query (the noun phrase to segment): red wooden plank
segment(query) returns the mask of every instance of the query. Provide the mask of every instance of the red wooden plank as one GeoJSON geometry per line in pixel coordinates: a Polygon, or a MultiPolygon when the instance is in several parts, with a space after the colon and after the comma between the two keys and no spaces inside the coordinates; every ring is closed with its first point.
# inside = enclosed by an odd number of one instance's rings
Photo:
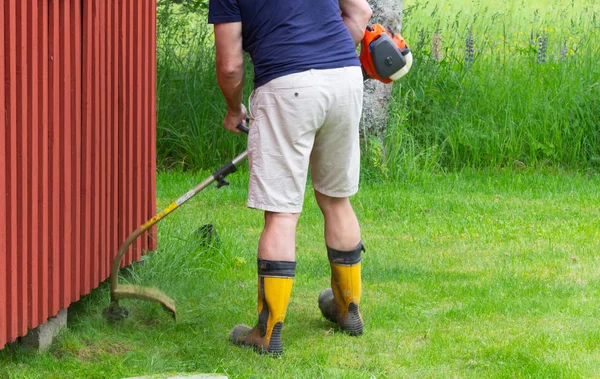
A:
{"type": "MultiPolygon", "coordinates": [[[[119,224],[120,232],[119,241],[124,241],[129,233],[128,229],[126,204],[127,204],[126,196],[127,176],[126,156],[127,136],[127,87],[127,68],[126,64],[127,46],[127,0],[119,0],[119,23],[120,27],[119,34],[119,132],[119,150],[118,154],[119,176],[119,224]]],[[[126,253],[122,260],[128,259],[126,253]]]]}
{"type": "Polygon", "coordinates": [[[112,201],[113,197],[112,192],[112,146],[113,136],[112,132],[113,118],[113,101],[112,46],[112,39],[113,27],[112,23],[113,13],[112,0],[106,1],[105,37],[106,45],[105,51],[106,59],[106,76],[105,80],[106,84],[106,155],[105,166],[106,174],[105,178],[106,184],[106,227],[105,234],[106,246],[105,259],[103,269],[109,276],[109,265],[111,260],[112,250],[112,236],[113,232],[112,209],[112,201]]]}
{"type": "MultiPolygon", "coordinates": [[[[7,24],[4,13],[4,3],[0,8],[0,29],[2,32],[0,39],[0,143],[0,210],[7,210],[7,182],[6,178],[7,168],[7,132],[5,108],[5,85],[6,77],[4,59],[5,61],[5,34],[4,29],[7,24]]],[[[0,296],[0,350],[8,340],[7,327],[7,296],[0,296]]],[[[7,255],[3,252],[0,256],[0,294],[7,294],[6,279],[8,276],[7,255]]],[[[7,212],[3,211],[0,215],[0,251],[8,253],[7,240],[6,220],[7,212]]]]}
{"type": "Polygon", "coordinates": [[[105,250],[105,257],[103,269],[107,278],[110,274],[110,269],[111,257],[113,249],[113,236],[112,238],[114,223],[112,217],[112,156],[112,146],[113,136],[112,132],[113,118],[113,96],[112,55],[112,23],[113,11],[112,0],[108,0],[105,4],[105,31],[104,35],[105,41],[106,71],[105,83],[106,89],[106,107],[105,111],[106,117],[105,129],[106,133],[105,140],[105,189],[106,193],[105,200],[106,218],[105,223],[106,227],[105,232],[105,239],[106,243],[105,250]]]}
{"type": "MultiPolygon", "coordinates": [[[[140,33],[139,22],[142,15],[139,13],[139,2],[136,8],[136,15],[133,19],[132,28],[133,52],[130,58],[135,69],[133,71],[133,118],[132,129],[133,137],[130,146],[132,150],[132,161],[133,171],[131,187],[133,192],[133,214],[132,221],[135,226],[143,222],[138,222],[139,216],[139,204],[140,196],[136,196],[139,192],[138,188],[140,183],[139,146],[138,134],[140,130],[140,91],[139,87],[140,83],[140,50],[139,37],[140,33]]],[[[140,248],[140,239],[138,238],[133,245],[133,250],[132,261],[137,260],[140,248]]]]}
{"type": "Polygon", "coordinates": [[[92,126],[94,132],[93,137],[93,149],[92,153],[93,167],[92,185],[93,195],[92,241],[93,247],[92,246],[93,257],[91,270],[93,283],[91,288],[95,288],[100,281],[99,271],[100,263],[100,250],[101,230],[100,209],[101,205],[100,198],[100,158],[100,131],[101,127],[100,118],[100,69],[99,62],[100,58],[99,53],[100,36],[99,29],[100,25],[99,18],[99,4],[102,0],[92,0],[93,12],[93,102],[92,107],[93,111],[92,126]]]}
{"type": "Polygon", "coordinates": [[[97,99],[99,112],[98,117],[98,160],[99,164],[98,168],[98,192],[99,196],[98,221],[98,234],[99,238],[98,263],[97,271],[98,271],[99,282],[105,279],[106,243],[106,148],[106,64],[106,45],[105,36],[106,26],[105,1],[97,1],[98,44],[97,59],[99,69],[98,72],[99,76],[98,89],[99,98],[97,99]]]}
{"type": "Polygon", "coordinates": [[[71,267],[73,254],[75,253],[73,245],[73,225],[71,217],[73,212],[74,183],[72,182],[73,162],[73,147],[70,141],[74,132],[74,128],[72,116],[72,99],[73,95],[72,78],[74,72],[71,62],[72,49],[71,40],[72,21],[71,16],[71,1],[62,1],[60,5],[60,50],[61,62],[60,83],[61,101],[60,105],[61,133],[61,170],[60,180],[62,184],[61,199],[61,237],[62,246],[61,269],[60,267],[62,286],[61,284],[60,308],[66,308],[70,304],[72,297],[71,267]]]}
{"type": "Polygon", "coordinates": [[[87,294],[92,286],[91,281],[92,276],[90,271],[93,251],[92,253],[91,235],[92,227],[91,223],[92,205],[92,138],[93,134],[92,115],[92,100],[93,86],[92,88],[93,52],[92,44],[93,38],[93,32],[92,7],[90,2],[84,2],[83,7],[84,18],[83,23],[84,27],[83,44],[83,54],[82,101],[82,174],[82,209],[80,221],[82,226],[81,267],[81,294],[87,294]]]}
{"type": "Polygon", "coordinates": [[[39,71],[38,41],[39,37],[38,24],[38,4],[32,4],[27,15],[27,25],[31,28],[28,37],[28,55],[29,69],[28,96],[30,116],[27,128],[28,139],[31,155],[28,168],[30,183],[28,190],[30,202],[30,226],[29,233],[30,242],[28,275],[29,279],[28,296],[29,301],[28,320],[28,327],[32,328],[40,323],[38,307],[40,300],[38,296],[38,276],[40,223],[39,212],[41,199],[38,191],[40,174],[38,155],[40,151],[39,146],[39,99],[38,95],[39,71]]]}
{"type": "Polygon", "coordinates": [[[7,264],[8,272],[6,277],[7,283],[7,296],[8,308],[7,317],[8,326],[7,330],[9,341],[13,340],[17,334],[18,323],[18,303],[17,288],[18,284],[17,259],[18,244],[17,233],[18,226],[17,219],[18,208],[17,189],[18,153],[16,149],[18,128],[16,119],[17,115],[17,84],[16,59],[17,55],[16,34],[16,7],[15,0],[7,0],[5,4],[5,39],[7,55],[6,63],[8,74],[8,78],[5,82],[6,109],[7,113],[6,121],[8,122],[7,145],[8,158],[7,171],[7,215],[7,264]]]}
{"type": "Polygon", "coordinates": [[[103,203],[104,221],[103,240],[104,244],[103,249],[103,258],[101,274],[104,279],[109,276],[109,269],[110,231],[110,172],[110,106],[111,102],[110,83],[110,60],[109,56],[110,42],[110,27],[109,0],[105,0],[103,3],[103,29],[102,38],[104,42],[103,55],[103,63],[104,67],[103,71],[104,99],[104,115],[103,134],[104,148],[103,152],[104,156],[103,163],[103,203]]]}
{"type": "Polygon", "coordinates": [[[112,189],[113,180],[112,176],[113,172],[112,162],[113,162],[112,150],[113,146],[113,133],[112,128],[114,123],[113,106],[114,93],[113,78],[113,57],[112,53],[113,49],[113,15],[114,9],[112,0],[106,1],[106,30],[105,34],[106,42],[106,134],[106,197],[106,223],[107,227],[106,232],[106,258],[104,264],[104,270],[110,276],[110,263],[112,262],[113,242],[114,238],[113,233],[114,229],[113,214],[113,187],[112,189]]]}
{"type": "Polygon", "coordinates": [[[30,212],[29,208],[30,200],[28,162],[29,164],[28,131],[28,96],[27,73],[28,69],[27,58],[27,2],[19,2],[16,9],[17,31],[16,29],[17,57],[16,82],[17,115],[16,119],[18,130],[16,137],[18,162],[17,168],[18,192],[16,196],[17,216],[17,276],[18,280],[17,284],[18,307],[19,318],[17,322],[19,335],[25,334],[27,330],[28,312],[28,265],[29,243],[28,233],[30,212]]]}
{"type": "Polygon", "coordinates": [[[112,73],[112,0],[107,0],[105,7],[106,16],[105,21],[105,32],[104,36],[105,40],[106,72],[105,80],[106,86],[106,109],[105,107],[106,120],[105,124],[106,136],[105,175],[104,182],[105,180],[106,202],[105,207],[106,211],[105,232],[105,258],[103,264],[103,271],[106,275],[109,271],[109,265],[111,260],[112,250],[112,229],[113,225],[112,220],[112,158],[111,154],[112,144],[112,100],[113,96],[112,73]]]}
{"type": "MultiPolygon", "coordinates": [[[[145,197],[145,219],[152,217],[154,213],[151,205],[154,194],[149,193],[148,189],[152,187],[150,184],[152,176],[151,171],[152,167],[151,146],[151,129],[153,128],[151,115],[153,98],[152,97],[152,78],[153,74],[152,55],[152,48],[153,44],[151,40],[152,32],[152,2],[146,2],[146,10],[145,39],[144,41],[146,50],[145,51],[144,59],[147,63],[146,68],[146,87],[145,91],[146,95],[145,103],[147,104],[146,113],[145,144],[145,163],[146,181],[144,187],[149,195],[145,197]]],[[[151,250],[151,233],[147,232],[145,236],[146,251],[151,250]]]]}
{"type": "Polygon", "coordinates": [[[50,229],[50,221],[49,162],[49,88],[48,84],[49,80],[49,42],[48,38],[49,18],[48,1],[44,0],[38,0],[39,18],[39,22],[40,28],[39,33],[41,42],[39,47],[40,65],[40,76],[38,80],[39,93],[38,91],[39,103],[41,107],[41,115],[40,132],[38,138],[40,149],[38,156],[38,164],[41,169],[40,181],[38,190],[41,195],[41,200],[39,214],[41,224],[39,250],[40,254],[38,263],[39,271],[39,280],[38,291],[39,307],[38,316],[39,320],[44,320],[48,317],[49,311],[48,290],[50,289],[49,276],[49,263],[50,229]]]}
{"type": "MultiPolygon", "coordinates": [[[[142,12],[141,44],[142,49],[141,53],[142,73],[141,90],[142,100],[142,117],[139,132],[140,147],[142,155],[140,164],[142,177],[141,188],[140,204],[142,213],[140,223],[150,218],[148,215],[148,195],[147,190],[149,187],[149,166],[150,162],[149,151],[149,116],[150,106],[149,91],[150,85],[149,50],[148,45],[150,17],[149,12],[149,5],[147,1],[142,1],[141,6],[142,12]]],[[[140,238],[143,251],[148,251],[148,243],[147,234],[140,238]]]]}
{"type": "MultiPolygon", "coordinates": [[[[150,42],[152,47],[151,50],[151,57],[150,61],[152,65],[151,72],[151,129],[150,127],[151,142],[150,147],[151,157],[150,161],[151,165],[150,174],[151,175],[150,184],[151,214],[156,213],[156,130],[156,116],[157,112],[156,107],[156,27],[156,3],[152,1],[151,12],[151,29],[150,42]]],[[[156,225],[151,228],[151,241],[150,250],[155,250],[157,247],[157,227],[156,225]]]]}
{"type": "Polygon", "coordinates": [[[72,157],[73,164],[71,178],[73,185],[73,207],[70,217],[73,228],[72,247],[73,253],[71,259],[71,272],[69,276],[72,284],[72,300],[75,301],[79,299],[81,295],[81,267],[80,269],[82,251],[81,232],[82,228],[79,219],[81,213],[82,205],[81,194],[82,190],[81,179],[81,155],[82,151],[81,144],[81,94],[82,96],[81,83],[82,54],[81,45],[82,36],[81,1],[74,1],[71,10],[72,27],[70,33],[71,45],[73,49],[70,63],[73,69],[73,74],[71,77],[71,84],[73,91],[73,95],[71,99],[73,132],[71,133],[72,157]]]}
{"type": "MultiPolygon", "coordinates": [[[[147,138],[147,155],[148,163],[147,168],[148,176],[146,188],[151,189],[154,175],[152,171],[153,169],[153,162],[157,159],[151,155],[154,143],[152,136],[153,130],[155,126],[152,114],[154,108],[153,79],[156,75],[153,64],[155,44],[153,40],[153,14],[154,4],[150,1],[148,5],[147,15],[148,19],[146,36],[148,70],[147,77],[148,88],[147,89],[148,114],[147,138]]],[[[155,193],[151,192],[147,198],[147,217],[149,218],[153,216],[155,212],[154,200],[155,198],[155,193]]],[[[153,240],[152,229],[147,234],[146,238],[147,242],[147,250],[153,250],[153,240]]]]}
{"type": "Polygon", "coordinates": [[[118,157],[119,151],[119,68],[118,64],[119,60],[119,41],[120,25],[119,21],[120,13],[120,8],[117,0],[111,0],[112,8],[111,30],[112,34],[111,48],[112,66],[111,64],[112,82],[112,116],[110,128],[112,132],[111,157],[111,192],[112,208],[111,243],[110,260],[109,265],[111,265],[120,245],[119,222],[119,207],[118,203],[119,199],[119,161],[118,157]]]}
{"type": "MultiPolygon", "coordinates": [[[[127,143],[125,152],[127,177],[125,182],[126,188],[125,194],[126,202],[126,208],[127,232],[128,236],[136,227],[134,221],[134,211],[133,207],[134,199],[133,187],[134,177],[133,169],[134,151],[132,147],[134,143],[134,108],[133,85],[134,70],[133,63],[133,56],[134,52],[133,47],[134,41],[133,36],[134,4],[133,0],[127,0],[127,31],[126,37],[127,41],[126,58],[126,67],[127,71],[126,82],[127,112],[126,127],[127,134],[126,141],[127,143]]],[[[127,255],[127,259],[123,262],[125,266],[133,261],[133,248],[130,248],[127,255]]]]}
{"type": "MultiPolygon", "coordinates": [[[[134,87],[134,138],[132,147],[134,151],[134,194],[133,198],[134,202],[134,223],[136,226],[140,225],[144,222],[141,207],[141,201],[143,200],[142,183],[142,161],[141,136],[143,135],[142,112],[143,108],[141,86],[143,68],[142,63],[142,52],[143,36],[142,21],[144,17],[143,12],[140,12],[140,5],[143,6],[144,0],[142,0],[137,7],[138,16],[134,18],[133,29],[134,47],[133,60],[133,64],[135,68],[134,87]]],[[[133,260],[139,260],[142,250],[141,237],[136,240],[133,260]]]]}
{"type": "Polygon", "coordinates": [[[63,61],[60,55],[60,34],[59,1],[49,3],[50,18],[49,23],[49,52],[50,56],[49,69],[49,105],[50,115],[49,119],[50,137],[49,151],[50,157],[50,203],[51,215],[50,219],[51,225],[49,267],[50,265],[50,295],[49,316],[56,315],[60,309],[61,280],[60,276],[61,254],[61,215],[62,209],[60,209],[62,187],[61,172],[62,168],[61,155],[61,123],[59,110],[61,105],[60,70],[63,61]]]}
{"type": "Polygon", "coordinates": [[[119,241],[124,241],[127,235],[127,227],[125,207],[126,203],[125,198],[125,186],[127,178],[126,173],[125,155],[126,139],[126,104],[127,106],[125,85],[126,71],[125,59],[126,51],[126,17],[125,0],[118,0],[119,16],[119,54],[118,58],[119,66],[119,112],[118,133],[119,137],[118,152],[118,189],[119,196],[118,200],[119,220],[119,241]]]}

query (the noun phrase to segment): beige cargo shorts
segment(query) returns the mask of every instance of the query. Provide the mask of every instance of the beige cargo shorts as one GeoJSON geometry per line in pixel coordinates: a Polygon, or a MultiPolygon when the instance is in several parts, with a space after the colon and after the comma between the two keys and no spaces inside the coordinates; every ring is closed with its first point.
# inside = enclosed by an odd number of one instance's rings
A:
{"type": "Polygon", "coordinates": [[[251,94],[249,103],[250,129],[248,140],[248,154],[250,171],[248,207],[279,213],[300,213],[302,209],[309,166],[314,189],[330,197],[349,197],[358,191],[360,164],[359,125],[362,111],[363,91],[363,79],[360,67],[318,70],[314,69],[277,78],[258,88],[251,94]]]}

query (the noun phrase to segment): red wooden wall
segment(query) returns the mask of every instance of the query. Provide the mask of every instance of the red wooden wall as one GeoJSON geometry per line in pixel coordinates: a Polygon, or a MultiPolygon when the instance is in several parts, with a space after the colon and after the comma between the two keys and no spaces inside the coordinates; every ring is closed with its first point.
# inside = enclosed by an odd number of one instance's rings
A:
{"type": "MultiPolygon", "coordinates": [[[[121,243],[132,231],[155,214],[155,85],[155,0],[2,0],[0,7],[0,100],[0,348],[48,319],[96,287],[109,276],[110,264],[121,243]]],[[[137,260],[144,251],[155,249],[154,230],[144,238],[140,238],[127,255],[124,264],[137,260]]]]}

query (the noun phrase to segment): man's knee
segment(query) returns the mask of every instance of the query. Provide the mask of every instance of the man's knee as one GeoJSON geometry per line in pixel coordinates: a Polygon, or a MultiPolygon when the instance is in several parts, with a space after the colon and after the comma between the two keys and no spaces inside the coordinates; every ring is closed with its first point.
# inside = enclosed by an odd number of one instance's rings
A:
{"type": "Polygon", "coordinates": [[[332,211],[336,211],[347,207],[351,207],[350,202],[348,197],[334,197],[328,196],[322,193],[315,190],[315,196],[317,203],[321,210],[325,213],[332,211]]]}
{"type": "Polygon", "coordinates": [[[265,226],[270,227],[270,226],[289,227],[295,227],[299,219],[300,213],[284,213],[265,211],[264,214],[265,222],[265,226]]]}

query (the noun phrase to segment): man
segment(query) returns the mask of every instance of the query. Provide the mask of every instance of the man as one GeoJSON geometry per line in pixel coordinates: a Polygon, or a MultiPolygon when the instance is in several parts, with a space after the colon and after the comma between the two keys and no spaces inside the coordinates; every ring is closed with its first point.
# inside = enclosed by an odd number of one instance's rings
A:
{"type": "Polygon", "coordinates": [[[248,201],[248,207],[263,210],[265,223],[258,247],[258,322],[254,328],[238,324],[231,332],[230,339],[235,344],[251,346],[268,353],[282,354],[281,332],[291,293],[295,269],[295,240],[296,226],[301,212],[309,166],[316,199],[325,219],[325,240],[332,271],[331,286],[319,296],[319,305],[324,316],[352,335],[362,335],[363,323],[359,309],[361,289],[360,260],[363,249],[358,221],[349,200],[358,190],[360,154],[358,128],[362,110],[363,78],[355,48],[362,39],[372,12],[366,0],[244,0],[209,0],[209,22],[214,24],[218,81],[228,106],[224,128],[238,133],[237,126],[245,121],[247,112],[242,102],[243,76],[243,50],[249,53],[254,65],[254,89],[249,102],[249,116],[252,121],[248,141],[250,175],[248,201]]]}

